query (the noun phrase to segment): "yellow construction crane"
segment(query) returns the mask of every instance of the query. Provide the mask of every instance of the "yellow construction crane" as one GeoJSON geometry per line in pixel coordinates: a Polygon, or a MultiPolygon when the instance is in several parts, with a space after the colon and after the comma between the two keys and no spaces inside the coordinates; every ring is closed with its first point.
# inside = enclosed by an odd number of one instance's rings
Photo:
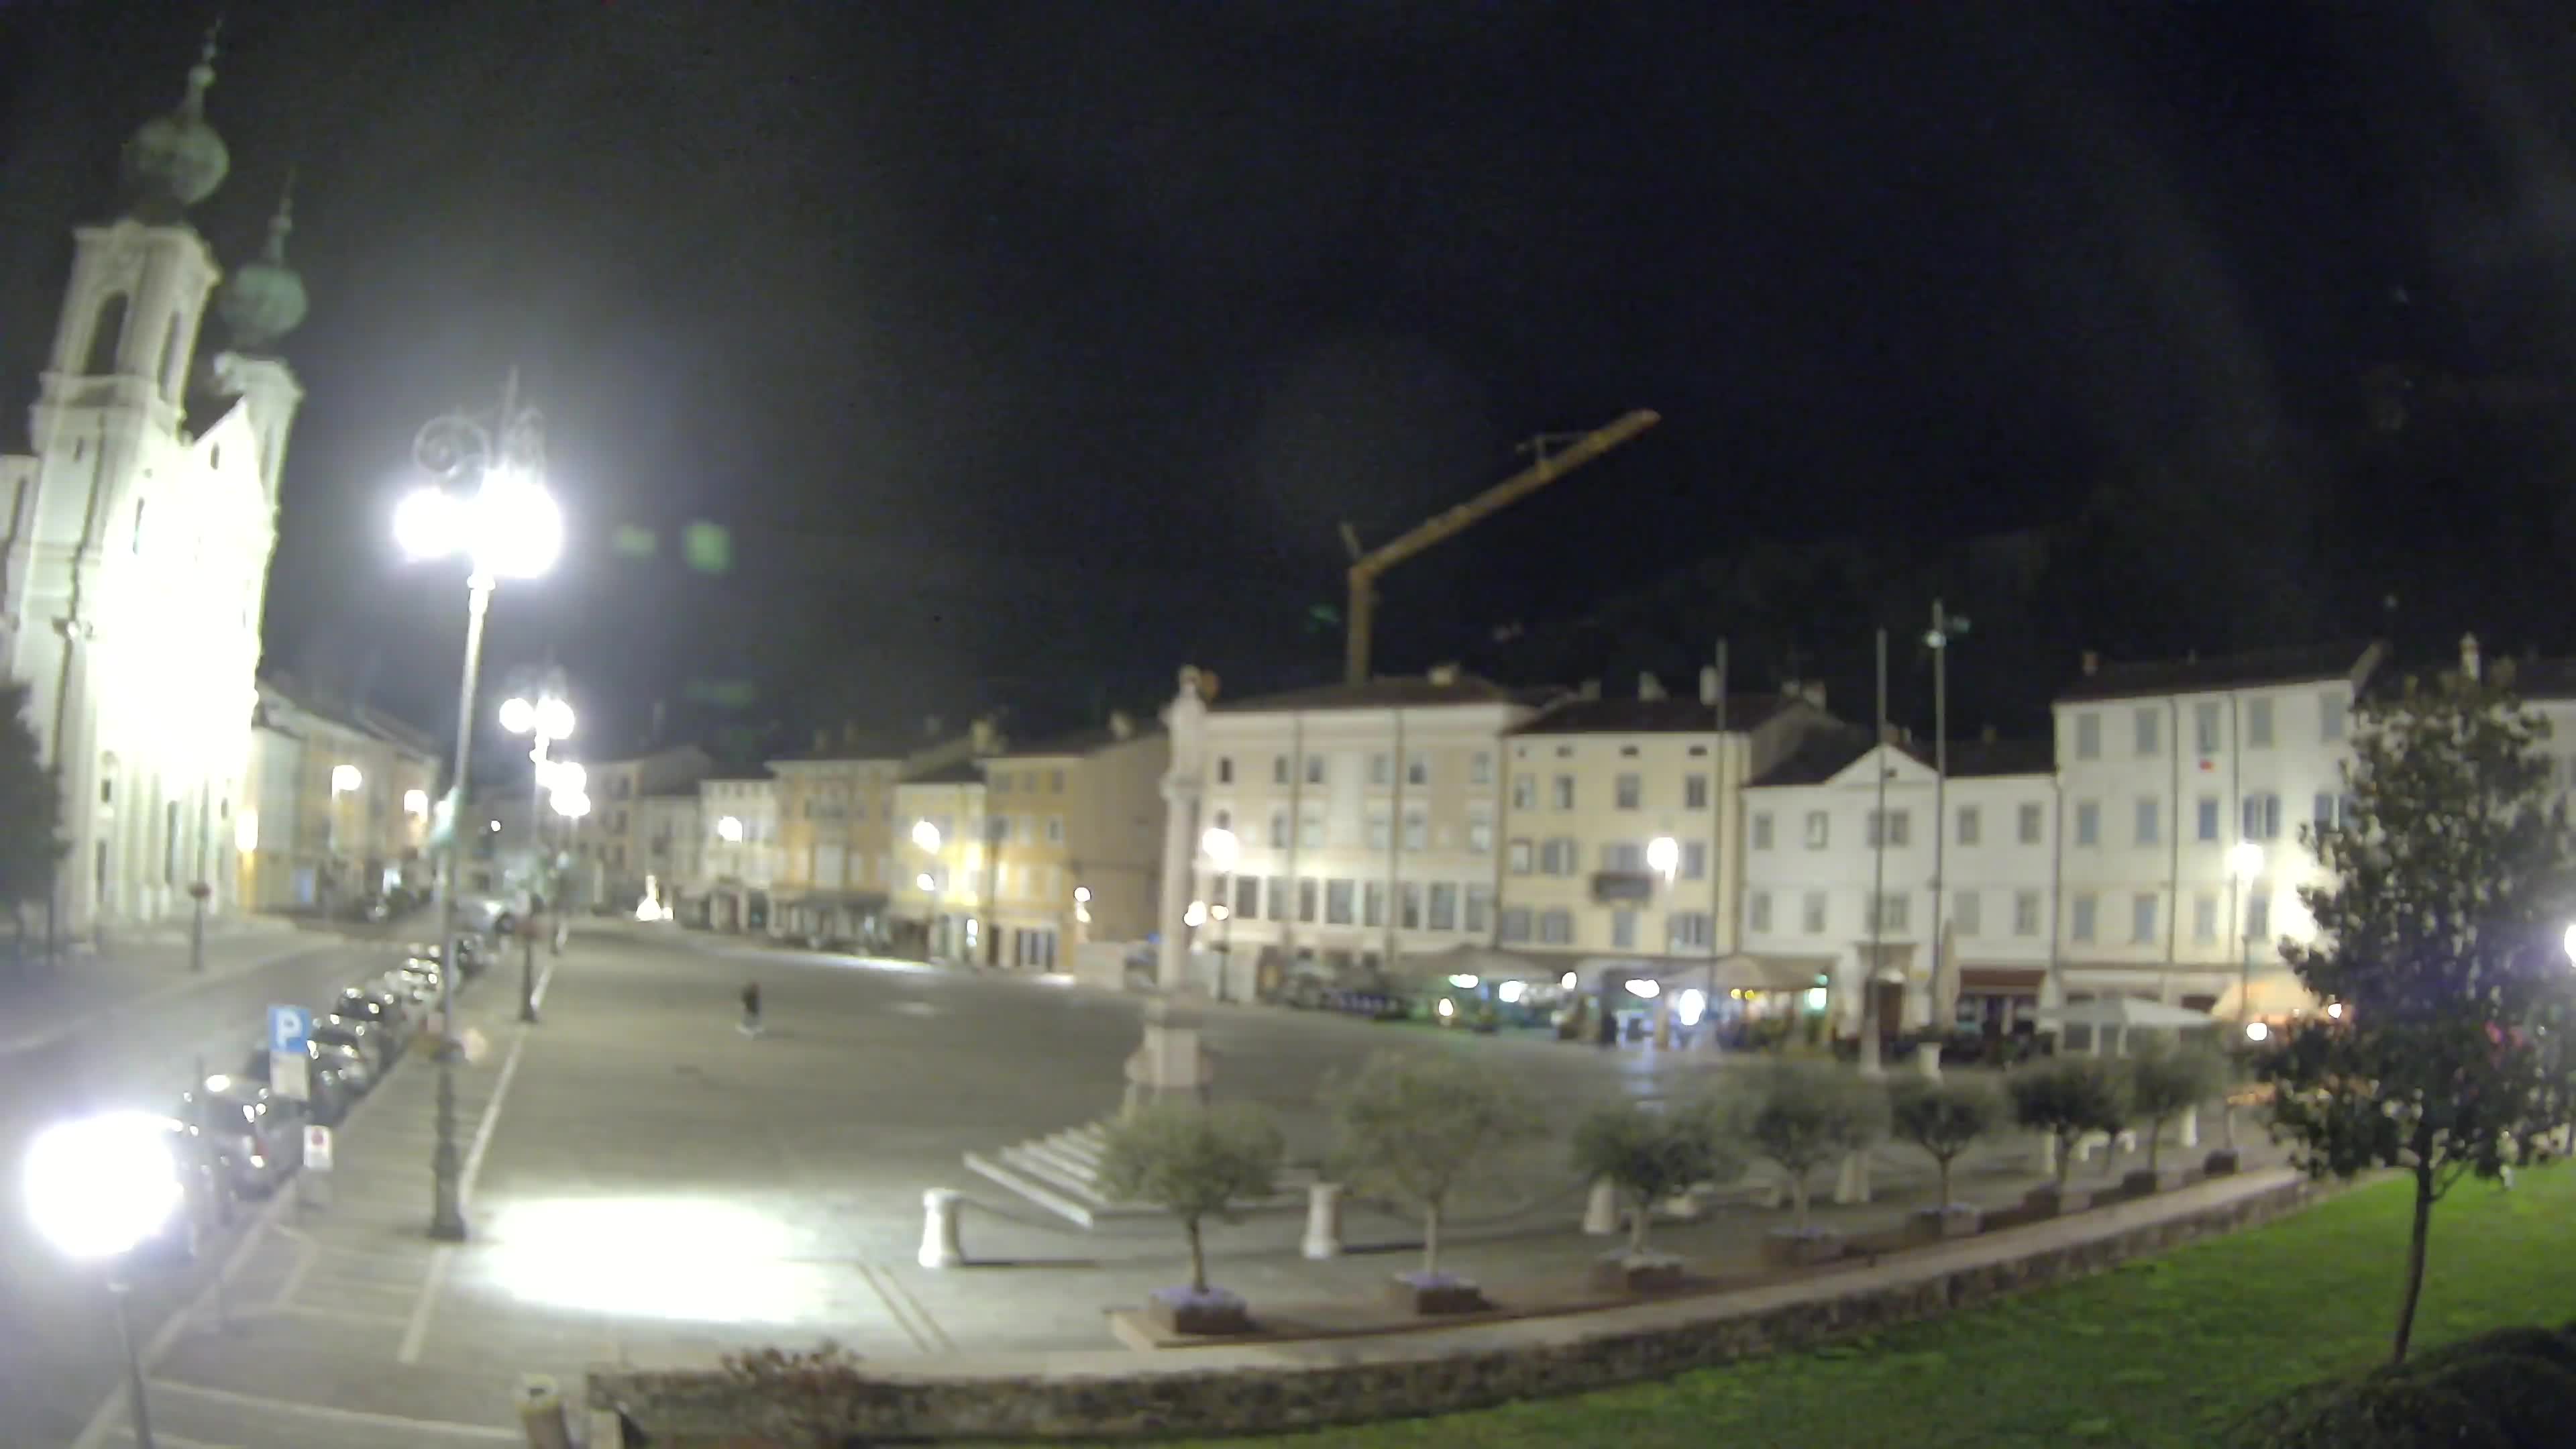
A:
{"type": "Polygon", "coordinates": [[[1346,682],[1364,683],[1369,679],[1376,580],[1389,569],[1629,441],[1661,420],[1658,413],[1640,408],[1593,432],[1572,436],[1562,451],[1550,453],[1547,445],[1563,435],[1543,437],[1527,446],[1538,455],[1535,464],[1483,493],[1419,525],[1374,550],[1363,551],[1355,529],[1348,522],[1341,525],[1342,538],[1353,560],[1348,570],[1346,682]]]}

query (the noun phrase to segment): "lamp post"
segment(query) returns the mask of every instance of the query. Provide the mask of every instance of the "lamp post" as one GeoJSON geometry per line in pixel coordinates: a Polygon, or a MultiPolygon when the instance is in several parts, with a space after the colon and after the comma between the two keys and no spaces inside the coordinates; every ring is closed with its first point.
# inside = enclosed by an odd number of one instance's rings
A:
{"type": "MultiPolygon", "coordinates": [[[[1681,854],[1679,842],[1669,835],[1652,838],[1645,847],[1645,859],[1650,871],[1659,876],[1668,891],[1676,878],[1681,854]]],[[[1656,1031],[1655,1044],[1658,1051],[1671,1049],[1672,1041],[1672,996],[1660,989],[1661,983],[1659,972],[1656,1000],[1656,1031]]],[[[1669,925],[1667,931],[1667,955],[1671,945],[1669,925]]]]}
{"type": "Polygon", "coordinates": [[[1942,1044],[1956,1023],[1955,1003],[1945,1012],[1943,1002],[1944,978],[1952,970],[1944,927],[1946,898],[1945,851],[1948,828],[1946,810],[1946,666],[1948,645],[1971,627],[1966,617],[1949,613],[1941,600],[1933,601],[1931,626],[1923,640],[1933,654],[1935,694],[1935,777],[1931,919],[1932,970],[1930,975],[1928,1013],[1933,1030],[1918,1059],[1927,1077],[1938,1080],[1942,1044]]]}
{"type": "Polygon", "coordinates": [[[2241,1036],[2249,1036],[2248,1028],[2251,1012],[2250,977],[2255,944],[2251,921],[2251,893],[2266,864],[2264,849],[2252,840],[2241,840],[2227,850],[2226,865],[2234,887],[2240,973],[2238,1024],[2241,1036]]]}
{"type": "Polygon", "coordinates": [[[942,918],[941,905],[942,880],[938,867],[938,857],[942,844],[942,832],[927,818],[916,820],[909,833],[909,838],[915,847],[931,857],[930,868],[917,874],[916,884],[929,898],[927,909],[930,917],[925,923],[925,947],[930,944],[928,937],[942,918]]]}
{"type": "Polygon", "coordinates": [[[1231,830],[1223,827],[1211,827],[1202,833],[1201,851],[1219,877],[1219,888],[1210,904],[1210,913],[1223,923],[1218,945],[1219,965],[1216,996],[1219,1001],[1227,1000],[1230,969],[1230,946],[1234,873],[1240,858],[1240,840],[1231,830]]]}
{"type": "MultiPolygon", "coordinates": [[[[542,421],[536,410],[520,405],[515,371],[510,373],[494,424],[456,413],[426,424],[414,440],[415,461],[441,481],[406,496],[394,516],[395,537],[407,555],[421,560],[463,557],[467,564],[467,624],[458,706],[452,821],[460,825],[469,791],[473,714],[485,617],[499,578],[532,579],[550,568],[561,548],[562,522],[559,507],[543,485],[542,421]],[[447,490],[467,473],[476,475],[476,490],[470,495],[447,490]]],[[[461,959],[456,891],[461,873],[462,831],[452,825],[440,869],[444,969],[439,973],[442,1037],[437,1046],[436,1140],[432,1158],[433,1199],[429,1235],[443,1241],[462,1241],[467,1233],[461,1205],[461,1164],[456,1138],[454,1080],[454,987],[461,959]]]]}
{"type": "Polygon", "coordinates": [[[50,1127],[31,1144],[24,1163],[28,1213],[41,1234],[69,1259],[110,1264],[107,1281],[126,1367],[131,1432],[138,1449],[154,1449],[143,1368],[132,1328],[125,1280],[114,1264],[159,1232],[187,1205],[174,1145],[179,1125],[167,1118],[130,1110],[75,1120],[50,1127]]]}
{"type": "Polygon", "coordinates": [[[534,699],[514,695],[499,706],[499,723],[509,734],[534,736],[529,757],[532,763],[530,829],[531,873],[530,907],[523,925],[523,964],[520,1021],[531,1025],[540,1021],[535,1002],[533,962],[539,882],[548,894],[554,893],[554,882],[544,864],[544,796],[549,788],[561,789],[549,751],[554,742],[571,737],[576,721],[570,704],[548,683],[534,699]]]}

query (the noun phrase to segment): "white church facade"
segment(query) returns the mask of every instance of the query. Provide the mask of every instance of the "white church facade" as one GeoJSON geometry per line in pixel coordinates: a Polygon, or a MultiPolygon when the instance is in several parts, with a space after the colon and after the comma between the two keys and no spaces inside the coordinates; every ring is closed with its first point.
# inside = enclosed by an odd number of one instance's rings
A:
{"type": "Polygon", "coordinates": [[[0,460],[0,666],[30,687],[30,723],[62,786],[64,855],[53,904],[56,931],[89,940],[188,914],[193,883],[208,883],[214,911],[233,911],[266,578],[274,546],[280,468],[302,389],[273,346],[303,318],[305,293],[283,256],[290,215],[282,202],[263,253],[229,278],[185,214],[222,182],[230,160],[202,111],[213,75],[210,45],[176,111],[144,123],[124,149],[125,212],[114,221],[75,229],[75,254],[50,352],[30,413],[30,453],[0,460]],[[210,310],[223,345],[201,346],[210,310]]]}

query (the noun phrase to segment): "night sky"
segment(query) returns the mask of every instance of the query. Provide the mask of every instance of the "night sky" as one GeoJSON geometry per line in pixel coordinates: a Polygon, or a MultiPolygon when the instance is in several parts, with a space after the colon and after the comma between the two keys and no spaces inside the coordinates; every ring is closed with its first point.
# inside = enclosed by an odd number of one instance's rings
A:
{"type": "MultiPolygon", "coordinates": [[[[231,178],[196,218],[228,263],[251,257],[287,166],[301,169],[293,255],[313,303],[286,350],[311,390],[292,449],[267,625],[268,662],[444,727],[463,618],[458,579],[396,558],[386,524],[422,420],[491,397],[512,364],[542,409],[573,536],[557,573],[499,596],[494,672],[553,652],[572,674],[603,754],[667,705],[671,730],[851,717],[886,726],[1008,701],[1027,730],[1164,693],[1182,660],[1219,669],[1232,692],[1330,675],[1338,660],[1339,520],[1375,541],[1511,472],[1516,441],[1653,406],[1667,421],[1636,444],[1393,576],[1381,667],[1459,657],[1510,674],[1495,627],[1570,616],[1749,539],[1939,541],[2069,519],[2106,473],[2172,479],[2209,451],[2338,427],[2377,364],[2561,379],[2576,361],[2576,28],[2563,4],[1738,4],[1707,0],[708,4],[234,2],[208,115],[232,148],[231,178]],[[727,530],[724,570],[690,567],[680,537],[693,521],[727,530]]],[[[176,99],[211,5],[0,3],[0,357],[14,447],[69,258],[68,225],[110,214],[121,138],[176,99]]],[[[2370,504],[2371,527],[2401,539],[2457,496],[2411,483],[2370,504]]]]}

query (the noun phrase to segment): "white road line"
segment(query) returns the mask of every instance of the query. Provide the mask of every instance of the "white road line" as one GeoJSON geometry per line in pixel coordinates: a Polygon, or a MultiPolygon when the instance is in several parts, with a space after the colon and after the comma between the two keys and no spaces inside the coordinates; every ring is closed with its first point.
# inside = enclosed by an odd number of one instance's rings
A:
{"type": "Polygon", "coordinates": [[[313,1240],[299,1234],[295,1236],[299,1248],[297,1260],[282,1283],[273,1301],[276,1306],[283,1307],[291,1305],[300,1290],[305,1278],[320,1255],[319,1247],[313,1240]]]}
{"type": "MultiPolygon", "coordinates": [[[[216,1445],[204,1441],[173,1435],[165,1431],[156,1430],[154,1437],[156,1446],[163,1446],[167,1449],[241,1449],[241,1446],[216,1445]]],[[[129,1443],[139,1442],[130,1429],[120,1428],[114,1432],[117,1437],[129,1443]]]]}
{"type": "MultiPolygon", "coordinates": [[[[528,1041],[528,1030],[523,1026],[516,1036],[479,1121],[464,1161],[457,1189],[460,1209],[468,1206],[503,1105],[528,1041]]],[[[396,1358],[399,1363],[412,1364],[418,1361],[440,1292],[451,1267],[455,1247],[444,1243],[436,1250],[411,1312],[396,1358]]]]}
{"type": "Polygon", "coordinates": [[[373,1314],[338,1308],[287,1303],[278,1303],[245,1311],[244,1317],[268,1314],[362,1327],[391,1329],[405,1326],[405,1320],[390,1314],[373,1314]]]}
{"type": "Polygon", "coordinates": [[[522,1430],[450,1421],[427,1420],[288,1400],[272,1399],[171,1380],[151,1380],[147,1388],[152,1395],[186,1398],[257,1412],[269,1412],[358,1428],[433,1434],[464,1440],[524,1445],[526,1439],[522,1430]]]}
{"type": "Polygon", "coordinates": [[[939,1350],[955,1353],[957,1346],[893,1267],[879,1269],[888,1285],[907,1302],[918,1319],[936,1341],[939,1350]]]}
{"type": "Polygon", "coordinates": [[[863,1262],[857,1265],[862,1278],[884,1306],[889,1316],[911,1341],[917,1351],[926,1354],[935,1351],[929,1337],[913,1321],[904,1304],[898,1300],[877,1268],[863,1262]]]}

